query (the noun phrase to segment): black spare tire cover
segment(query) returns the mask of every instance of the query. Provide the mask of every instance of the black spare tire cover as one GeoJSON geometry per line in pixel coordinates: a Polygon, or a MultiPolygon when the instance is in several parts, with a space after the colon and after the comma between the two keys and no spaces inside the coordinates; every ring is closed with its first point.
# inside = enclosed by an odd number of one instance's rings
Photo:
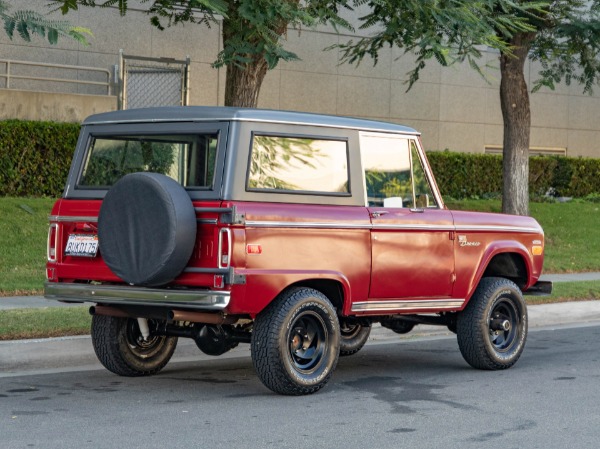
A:
{"type": "Polygon", "coordinates": [[[155,173],[133,173],[123,177],[107,192],[99,212],[98,231],[100,251],[105,262],[114,273],[129,284],[144,286],[159,286],[169,283],[182,272],[191,256],[195,243],[197,226],[195,213],[190,197],[182,186],[172,179],[164,175],[155,173]]]}

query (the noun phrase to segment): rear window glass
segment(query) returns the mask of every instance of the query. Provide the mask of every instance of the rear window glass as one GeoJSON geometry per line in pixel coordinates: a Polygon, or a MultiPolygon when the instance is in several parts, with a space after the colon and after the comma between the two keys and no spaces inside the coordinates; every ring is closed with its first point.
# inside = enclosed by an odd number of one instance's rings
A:
{"type": "Polygon", "coordinates": [[[253,139],[249,172],[247,186],[248,190],[267,190],[279,192],[304,192],[335,195],[336,194],[344,195],[349,193],[348,159],[347,142],[340,140],[332,140],[308,138],[254,135],[253,139]]]}
{"type": "Polygon", "coordinates": [[[172,178],[185,187],[200,189],[212,189],[218,138],[217,133],[204,135],[163,135],[141,136],[97,136],[92,138],[86,161],[78,186],[86,188],[109,188],[126,174],[137,172],[151,172],[163,174],[172,178]]]}

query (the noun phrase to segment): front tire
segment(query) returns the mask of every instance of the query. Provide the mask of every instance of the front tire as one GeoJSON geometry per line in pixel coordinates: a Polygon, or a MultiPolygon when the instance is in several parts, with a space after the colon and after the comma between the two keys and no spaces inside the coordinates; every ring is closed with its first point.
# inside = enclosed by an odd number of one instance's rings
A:
{"type": "Polygon", "coordinates": [[[316,392],[328,382],[337,364],[340,348],[340,328],[334,308],[328,299],[321,292],[308,288],[293,288],[285,292],[258,315],[254,323],[251,345],[252,361],[259,378],[266,387],[277,393],[287,395],[304,395],[316,392]]]}
{"type": "Polygon", "coordinates": [[[525,345],[528,329],[527,308],[521,292],[515,283],[505,278],[490,277],[482,279],[473,296],[463,311],[458,314],[457,325],[457,337],[460,350],[465,360],[475,368],[489,370],[507,369],[514,365],[522,354],[525,345]]]}
{"type": "MultiPolygon", "coordinates": [[[[91,333],[94,350],[99,360],[105,368],[118,375],[130,377],[151,375],[159,372],[168,362],[174,353],[177,343],[177,337],[155,336],[150,336],[148,340],[143,340],[136,319],[97,315],[93,315],[91,333]]],[[[150,328],[157,323],[150,322],[150,328]]]]}

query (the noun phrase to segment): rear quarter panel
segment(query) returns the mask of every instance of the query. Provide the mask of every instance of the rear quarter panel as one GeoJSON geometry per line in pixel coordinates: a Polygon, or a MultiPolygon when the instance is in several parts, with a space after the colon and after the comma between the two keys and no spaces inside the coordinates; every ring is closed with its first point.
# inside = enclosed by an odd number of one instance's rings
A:
{"type": "Polygon", "coordinates": [[[239,310],[253,314],[258,313],[289,285],[306,280],[330,280],[338,282],[342,288],[346,299],[345,310],[349,310],[351,302],[364,300],[368,297],[371,263],[369,217],[365,207],[327,206],[273,203],[249,203],[235,203],[238,212],[246,214],[245,244],[260,248],[260,254],[246,254],[245,268],[240,269],[234,258],[235,273],[246,274],[245,294],[232,301],[229,308],[230,313],[235,313],[239,310]]]}

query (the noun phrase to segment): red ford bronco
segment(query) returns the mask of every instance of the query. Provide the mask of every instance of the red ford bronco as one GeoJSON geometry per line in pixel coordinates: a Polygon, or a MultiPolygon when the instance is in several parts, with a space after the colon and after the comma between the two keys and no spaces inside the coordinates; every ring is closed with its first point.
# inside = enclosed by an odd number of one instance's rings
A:
{"type": "Polygon", "coordinates": [[[173,355],[178,337],[192,338],[205,354],[221,355],[241,343],[250,343],[254,367],[264,385],[277,393],[295,395],[314,393],[328,382],[340,357],[357,353],[367,341],[372,325],[378,323],[396,333],[407,333],[417,324],[442,325],[456,333],[463,357],[474,368],[497,370],[511,367],[522,354],[527,334],[527,309],[522,295],[550,293],[552,284],[539,281],[544,257],[544,233],[536,221],[528,217],[449,211],[445,206],[415,130],[399,125],[358,119],[290,112],[212,107],[184,107],[118,111],[92,116],[84,122],[63,196],[54,205],[49,227],[46,298],[68,302],[92,302],[92,344],[101,363],[109,370],[123,376],[151,375],[161,370],[173,355]]]}

